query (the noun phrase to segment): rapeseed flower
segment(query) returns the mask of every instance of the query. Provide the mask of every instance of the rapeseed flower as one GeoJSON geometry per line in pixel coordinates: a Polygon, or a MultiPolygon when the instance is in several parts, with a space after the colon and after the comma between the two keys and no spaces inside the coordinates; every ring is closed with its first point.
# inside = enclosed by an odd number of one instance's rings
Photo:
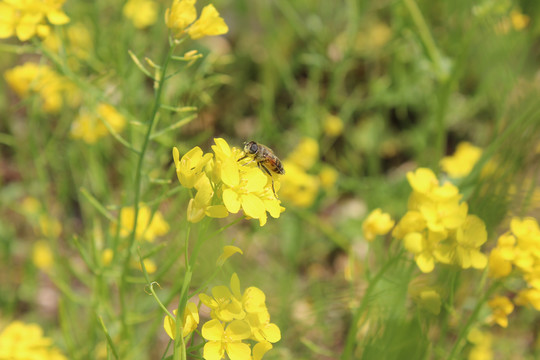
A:
{"type": "Polygon", "coordinates": [[[331,114],[327,114],[323,121],[323,129],[324,133],[330,137],[335,137],[339,136],[343,132],[344,126],[343,122],[338,116],[331,114]]]}
{"type": "Polygon", "coordinates": [[[70,19],[61,9],[66,0],[5,0],[0,2],[0,38],[8,38],[15,35],[21,41],[26,41],[37,35],[43,38],[47,36],[50,32],[50,27],[46,21],[53,25],[62,25],[68,23],[70,19]]]}
{"type": "MultiPolygon", "coordinates": [[[[144,240],[152,242],[158,237],[167,234],[169,230],[169,225],[164,219],[160,211],[156,211],[153,215],[151,209],[145,205],[140,205],[137,219],[136,232],[135,236],[137,240],[144,240]]],[[[132,207],[125,207],[121,209],[119,218],[120,228],[120,237],[126,237],[130,235],[133,229],[134,225],[135,209],[132,207]]],[[[116,231],[116,225],[113,223],[113,231],[116,231]]]]}
{"type": "Polygon", "coordinates": [[[226,327],[216,318],[205,323],[202,328],[201,334],[207,341],[204,347],[203,354],[204,360],[219,360],[223,358],[226,352],[230,360],[251,360],[251,350],[249,345],[242,341],[248,339],[251,333],[251,328],[247,322],[240,320],[235,320],[229,323],[226,327]]]}
{"type": "Polygon", "coordinates": [[[468,175],[472,170],[482,155],[482,149],[473,145],[468,142],[460,142],[458,145],[454,154],[443,158],[440,162],[441,167],[451,178],[460,178],[468,175]]]}
{"type": "Polygon", "coordinates": [[[374,209],[368,216],[362,225],[363,233],[365,239],[370,242],[374,240],[377,235],[384,235],[388,233],[394,226],[395,222],[388,213],[383,213],[381,209],[374,209]]]}
{"type": "Polygon", "coordinates": [[[222,254],[221,254],[216,262],[217,266],[223,266],[227,259],[236,253],[241,253],[239,254],[243,255],[243,251],[239,248],[235,246],[229,245],[228,246],[224,246],[222,254]]]}
{"type": "Polygon", "coordinates": [[[112,106],[106,103],[102,103],[97,106],[95,115],[85,111],[81,112],[72,124],[70,132],[71,138],[80,139],[89,144],[92,144],[109,134],[109,130],[104,122],[108,124],[112,130],[117,133],[122,131],[126,124],[126,118],[112,106]]]}
{"type": "Polygon", "coordinates": [[[123,15],[127,18],[132,21],[135,27],[139,29],[143,29],[154,24],[157,19],[158,9],[158,5],[155,1],[151,0],[128,0],[125,4],[123,8],[123,15]]]}
{"type": "Polygon", "coordinates": [[[74,84],[64,77],[58,74],[47,65],[42,65],[29,62],[8,70],[3,74],[8,84],[20,98],[26,99],[35,94],[38,95],[42,103],[42,107],[45,112],[52,113],[58,112],[63,106],[65,101],[72,106],[76,105],[79,101],[79,93],[74,84]]]}
{"type": "MultiPolygon", "coordinates": [[[[187,219],[191,222],[198,222],[206,216],[217,218],[227,217],[229,213],[238,213],[241,209],[247,217],[258,219],[261,226],[266,225],[268,212],[272,217],[278,218],[283,210],[278,199],[274,195],[272,187],[272,178],[257,167],[255,162],[241,164],[237,161],[242,157],[243,151],[237,148],[231,148],[224,139],[216,138],[215,143],[212,147],[214,154],[203,154],[202,150],[198,147],[193,148],[180,158],[180,154],[177,148],[173,148],[173,157],[179,182],[187,188],[194,188],[198,191],[188,204],[187,219]]],[[[273,179],[277,191],[280,187],[279,178],[273,179]]]]}
{"type": "Polygon", "coordinates": [[[308,137],[302,139],[296,147],[282,163],[287,172],[282,178],[283,188],[282,197],[296,206],[301,207],[308,207],[312,205],[319,191],[321,185],[318,177],[307,172],[319,160],[319,146],[316,140],[308,137]]]}
{"type": "MultiPolygon", "coordinates": [[[[184,312],[182,328],[182,334],[184,338],[190,335],[197,327],[199,323],[199,316],[198,309],[196,304],[192,302],[187,302],[184,312]]],[[[168,315],[164,319],[164,328],[169,337],[174,340],[176,333],[176,327],[175,320],[168,315]]],[[[177,311],[178,310],[174,310],[173,312],[176,317],[177,311]]]]}
{"type": "Polygon", "coordinates": [[[33,244],[32,255],[32,260],[35,266],[39,269],[46,271],[50,270],[54,262],[54,256],[52,251],[47,241],[43,240],[40,240],[33,244]]]}
{"type": "Polygon", "coordinates": [[[39,359],[42,360],[68,360],[53,344],[52,339],[44,336],[43,331],[39,325],[35,324],[26,324],[20,321],[14,321],[7,326],[0,334],[0,359],[19,360],[39,359]]]}
{"type": "Polygon", "coordinates": [[[166,26],[172,31],[174,37],[179,39],[186,31],[192,39],[197,39],[208,36],[212,36],[224,34],[228,32],[228,26],[212,4],[205,6],[202,11],[201,16],[196,21],[197,15],[195,4],[196,0],[174,0],[172,6],[166,10],[165,17],[166,26]]]}
{"type": "Polygon", "coordinates": [[[256,342],[252,350],[253,359],[261,359],[264,354],[272,348],[272,344],[282,339],[279,326],[270,322],[270,316],[265,303],[266,297],[263,291],[255,287],[249,287],[242,293],[238,276],[233,273],[230,283],[230,289],[225,286],[217,286],[212,289],[212,297],[205,294],[199,294],[200,301],[210,308],[212,320],[203,325],[202,336],[209,341],[205,344],[204,359],[221,359],[226,352],[230,359],[251,359],[251,346],[243,341],[251,340],[256,342]]]}
{"type": "Polygon", "coordinates": [[[472,267],[478,269],[486,268],[488,258],[480,251],[480,247],[487,241],[487,234],[484,222],[476,216],[468,214],[468,207],[466,203],[461,201],[462,196],[457,187],[450,183],[440,184],[436,176],[430,169],[420,168],[407,174],[407,178],[413,190],[408,203],[409,210],[394,228],[393,235],[399,239],[403,239],[405,248],[414,255],[416,263],[422,272],[431,272],[437,262],[457,265],[465,269],[472,267]]]}
{"type": "Polygon", "coordinates": [[[488,304],[492,311],[492,315],[488,319],[489,322],[493,322],[504,328],[508,327],[508,315],[512,313],[514,309],[514,306],[510,300],[506,297],[501,296],[497,296],[488,302],[488,304]]]}
{"type": "Polygon", "coordinates": [[[473,346],[469,353],[468,360],[490,360],[494,358],[493,354],[492,345],[493,342],[491,334],[482,331],[477,328],[473,328],[467,335],[467,340],[474,345],[473,346]]]}

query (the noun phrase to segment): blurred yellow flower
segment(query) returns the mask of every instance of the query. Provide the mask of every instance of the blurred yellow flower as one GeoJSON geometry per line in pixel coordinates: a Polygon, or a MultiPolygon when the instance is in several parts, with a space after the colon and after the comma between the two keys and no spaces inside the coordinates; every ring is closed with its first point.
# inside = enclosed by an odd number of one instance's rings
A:
{"type": "MultiPolygon", "coordinates": [[[[93,51],[93,42],[91,33],[85,25],[81,23],[76,23],[67,27],[66,31],[67,37],[67,43],[63,44],[65,48],[64,50],[70,55],[68,59],[68,66],[75,68],[79,65],[78,60],[72,57],[74,56],[79,59],[87,59],[93,51]]],[[[62,44],[60,39],[56,33],[54,31],[45,38],[43,42],[46,47],[53,52],[58,52],[62,44]]]]}
{"type": "Polygon", "coordinates": [[[34,243],[32,253],[32,260],[35,266],[40,269],[45,271],[49,270],[52,266],[54,262],[54,256],[47,241],[43,240],[39,240],[34,243]]]}
{"type": "Polygon", "coordinates": [[[461,142],[457,147],[455,153],[451,156],[444,157],[440,162],[441,167],[450,177],[457,178],[467,176],[472,170],[482,154],[482,149],[473,145],[468,142],[461,142]]]}
{"type": "Polygon", "coordinates": [[[91,114],[87,112],[81,112],[72,124],[70,132],[71,137],[75,139],[80,139],[89,144],[92,144],[109,134],[109,130],[104,123],[105,122],[110,126],[113,131],[117,133],[122,131],[126,125],[126,121],[123,115],[118,112],[114,107],[108,104],[102,103],[97,106],[96,114],[91,114]]]}
{"type": "MultiPolygon", "coordinates": [[[[136,232],[136,240],[144,240],[152,242],[158,237],[167,234],[169,230],[169,225],[164,219],[160,211],[158,210],[152,215],[151,209],[147,206],[143,204],[140,204],[137,221],[136,232]]],[[[134,221],[135,211],[133,207],[123,207],[120,212],[120,236],[125,237],[130,235],[134,226],[134,221]]],[[[116,231],[116,227],[113,223],[113,231],[116,231]]]]}
{"type": "Polygon", "coordinates": [[[69,22],[69,17],[60,9],[66,0],[5,0],[0,2],[0,38],[8,38],[15,35],[21,41],[26,41],[37,35],[45,37],[49,34],[50,28],[46,21],[54,25],[62,25],[69,22]]]}
{"type": "Polygon", "coordinates": [[[328,191],[334,188],[334,187],[339,176],[339,173],[332,167],[327,165],[323,165],[318,175],[320,184],[324,189],[328,191]]]}
{"type": "Polygon", "coordinates": [[[128,0],[125,4],[123,8],[123,12],[124,16],[132,21],[135,27],[139,29],[143,29],[155,23],[157,19],[158,9],[158,4],[153,0],[128,0]]]}
{"type": "Polygon", "coordinates": [[[513,9],[510,14],[511,23],[513,28],[518,31],[524,29],[528,25],[530,21],[530,17],[526,15],[515,9],[513,9]]]}
{"type": "Polygon", "coordinates": [[[497,296],[488,302],[488,304],[492,311],[491,315],[488,319],[489,322],[493,322],[504,328],[508,327],[508,315],[512,313],[514,309],[514,306],[510,300],[506,297],[501,296],[497,296]]]}
{"type": "Polygon", "coordinates": [[[362,225],[363,233],[365,240],[369,242],[373,241],[377,235],[384,235],[391,231],[395,223],[395,222],[388,213],[384,213],[379,208],[372,211],[365,220],[362,225]]]}
{"type": "Polygon", "coordinates": [[[534,307],[538,311],[540,311],[540,290],[533,288],[528,288],[526,289],[522,289],[517,295],[514,299],[514,304],[521,306],[525,306],[530,305],[534,307]]]}
{"type": "Polygon", "coordinates": [[[167,26],[173,33],[174,37],[178,38],[182,36],[187,28],[187,32],[192,39],[197,39],[208,36],[212,36],[224,34],[228,32],[228,27],[223,19],[212,4],[205,6],[202,11],[201,16],[196,20],[197,15],[195,7],[196,0],[174,0],[171,8],[167,9],[165,15],[165,22],[167,26]]]}
{"type": "Polygon", "coordinates": [[[69,80],[53,71],[49,66],[28,62],[24,64],[8,70],[3,74],[7,83],[20,98],[24,99],[28,98],[32,95],[37,94],[42,102],[42,107],[45,112],[52,113],[58,112],[64,104],[64,98],[70,106],[78,104],[78,92],[75,87],[69,80]]]}
{"type": "MultiPolygon", "coordinates": [[[[144,266],[148,274],[152,274],[156,272],[157,270],[157,266],[155,262],[153,260],[149,259],[143,259],[144,266]]],[[[136,262],[136,267],[140,270],[142,271],[142,267],[139,261],[136,262]]]]}
{"type": "Polygon", "coordinates": [[[318,193],[319,187],[319,180],[316,176],[309,174],[301,167],[295,163],[288,160],[283,161],[283,165],[287,172],[282,177],[283,188],[281,192],[283,198],[289,201],[294,205],[300,207],[308,207],[312,205],[318,193]]]}
{"type": "Polygon", "coordinates": [[[216,262],[217,266],[221,267],[225,263],[227,259],[236,253],[240,253],[242,256],[243,252],[239,247],[229,245],[228,246],[224,246],[222,254],[219,257],[216,262]]]}
{"type": "Polygon", "coordinates": [[[38,214],[41,210],[41,204],[38,199],[35,198],[30,196],[26,196],[22,201],[21,205],[21,209],[25,214],[29,215],[33,215],[38,214]]]}
{"type": "Polygon", "coordinates": [[[35,324],[26,324],[20,321],[14,321],[4,328],[0,335],[0,359],[19,360],[39,359],[40,360],[68,360],[53,344],[52,339],[44,336],[43,331],[39,325],[35,324]]]}
{"type": "Polygon", "coordinates": [[[62,227],[60,222],[46,214],[39,215],[39,223],[41,232],[45,237],[54,238],[58,238],[62,231],[62,227]]]}
{"type": "Polygon", "coordinates": [[[510,232],[502,235],[498,238],[497,245],[491,252],[489,256],[489,270],[488,275],[493,278],[500,278],[508,276],[512,270],[512,264],[516,256],[515,248],[516,238],[510,232]]]}
{"type": "Polygon", "coordinates": [[[327,114],[323,121],[323,129],[324,133],[330,137],[336,137],[340,135],[343,131],[344,126],[343,122],[338,116],[331,114],[327,114]]]}
{"type": "Polygon", "coordinates": [[[106,266],[110,265],[114,257],[114,252],[112,249],[108,248],[106,249],[104,249],[101,254],[101,260],[103,265],[106,266]]]}
{"type": "Polygon", "coordinates": [[[468,360],[489,360],[493,359],[492,342],[492,337],[490,333],[480,331],[478,328],[474,328],[467,334],[467,340],[474,345],[473,346],[469,353],[468,360]]]}
{"type": "Polygon", "coordinates": [[[304,170],[308,170],[316,163],[319,158],[319,146],[316,140],[311,138],[305,137],[299,143],[286,159],[289,163],[291,162],[304,170]]]}
{"type": "MultiPolygon", "coordinates": [[[[191,334],[197,327],[199,323],[199,316],[198,309],[196,304],[192,302],[187,302],[186,307],[184,311],[182,333],[183,337],[185,338],[191,334]]],[[[176,334],[176,324],[174,319],[167,315],[164,319],[164,329],[169,337],[174,341],[176,334]]],[[[173,313],[176,317],[177,311],[178,310],[174,310],[173,313]]]]}

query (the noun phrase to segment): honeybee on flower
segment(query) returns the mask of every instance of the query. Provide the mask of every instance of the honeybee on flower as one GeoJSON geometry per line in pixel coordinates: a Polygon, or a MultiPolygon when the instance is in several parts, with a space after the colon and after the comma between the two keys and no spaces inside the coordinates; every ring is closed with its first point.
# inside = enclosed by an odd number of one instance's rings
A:
{"type": "Polygon", "coordinates": [[[244,156],[237,161],[241,161],[247,158],[252,157],[251,161],[243,165],[246,165],[256,161],[258,167],[262,170],[268,175],[269,175],[272,181],[272,190],[277,199],[277,197],[274,186],[274,181],[272,173],[282,175],[286,173],[280,160],[273,152],[270,148],[254,141],[249,141],[244,144],[244,156]]]}

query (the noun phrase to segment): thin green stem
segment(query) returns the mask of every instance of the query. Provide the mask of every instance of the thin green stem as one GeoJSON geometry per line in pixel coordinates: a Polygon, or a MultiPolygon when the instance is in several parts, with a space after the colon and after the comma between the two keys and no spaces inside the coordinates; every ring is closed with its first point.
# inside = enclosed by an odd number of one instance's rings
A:
{"type": "Polygon", "coordinates": [[[403,252],[402,251],[392,258],[380,268],[376,275],[371,279],[360,304],[354,313],[347,336],[344,349],[341,359],[344,360],[354,359],[354,346],[356,342],[356,338],[359,320],[368,304],[372,293],[375,289],[378,282],[383,276],[395,263],[401,259],[403,252]]]}
{"type": "Polygon", "coordinates": [[[478,320],[478,316],[482,307],[491,296],[498,288],[500,286],[500,282],[494,282],[489,289],[485,292],[484,297],[479,300],[476,305],[473,311],[465,324],[459,333],[457,338],[451,351],[447,359],[450,360],[455,358],[457,352],[461,349],[461,343],[463,339],[467,336],[473,323],[478,320]]]}
{"type": "Polygon", "coordinates": [[[147,150],[155,120],[157,118],[164,86],[166,73],[169,62],[176,46],[174,42],[170,47],[166,56],[158,82],[153,107],[144,140],[140,150],[135,174],[133,206],[134,210],[133,228],[129,238],[129,244],[123,266],[120,288],[121,320],[123,334],[128,333],[129,329],[127,321],[127,315],[126,292],[128,283],[127,278],[133,250],[135,243],[137,223],[139,212],[139,204],[141,191],[142,171],[146,150],[147,150]]]}

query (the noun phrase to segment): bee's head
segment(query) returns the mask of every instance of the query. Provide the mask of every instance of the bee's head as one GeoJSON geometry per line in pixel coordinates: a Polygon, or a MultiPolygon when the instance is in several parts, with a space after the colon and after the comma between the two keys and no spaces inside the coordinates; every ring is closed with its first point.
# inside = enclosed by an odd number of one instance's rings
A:
{"type": "Polygon", "coordinates": [[[251,155],[256,154],[259,148],[256,142],[252,141],[251,141],[244,143],[244,152],[251,155]]]}

